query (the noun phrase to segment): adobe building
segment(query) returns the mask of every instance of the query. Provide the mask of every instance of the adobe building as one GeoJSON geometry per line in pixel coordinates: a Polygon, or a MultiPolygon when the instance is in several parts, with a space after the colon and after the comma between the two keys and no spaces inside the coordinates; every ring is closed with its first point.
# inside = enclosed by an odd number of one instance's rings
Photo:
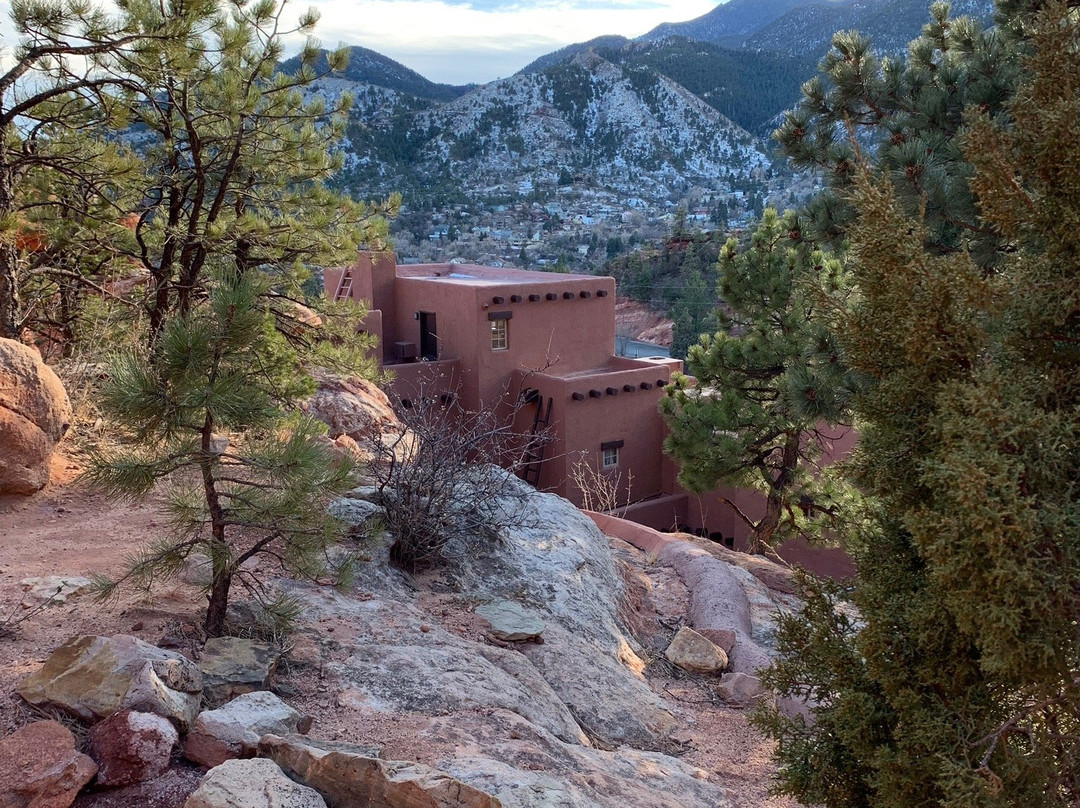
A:
{"type": "MultiPolygon", "coordinates": [[[[550,273],[464,264],[397,265],[393,251],[362,252],[351,267],[325,270],[324,282],[328,297],[353,300],[369,307],[362,329],[378,338],[377,359],[393,376],[389,393],[396,406],[407,407],[421,398],[459,404],[465,411],[492,408],[514,422],[516,433],[544,432],[549,442],[525,466],[522,477],[539,489],[554,492],[581,506],[584,498],[575,481],[574,467],[582,462],[596,474],[619,482],[618,515],[660,530],[683,528],[738,546],[749,531],[727,502],[731,501],[750,514],[764,505],[757,492],[724,488],[697,497],[677,486],[677,466],[663,452],[665,426],[657,405],[673,373],[682,370],[682,362],[666,357],[634,359],[615,356],[615,280],[610,277],[550,273]]],[[[781,555],[828,572],[845,561],[826,550],[807,554],[797,549],[781,555]],[[826,564],[817,563],[823,551],[826,564]]],[[[850,436],[840,436],[838,452],[850,445],[850,436]]]]}
{"type": "Polygon", "coordinates": [[[370,310],[362,328],[378,338],[381,367],[392,372],[391,398],[406,408],[420,397],[454,399],[467,411],[490,407],[516,418],[515,431],[544,430],[550,439],[539,457],[525,468],[523,477],[540,489],[555,492],[580,505],[583,499],[573,480],[572,468],[581,461],[602,474],[622,478],[620,505],[663,496],[676,490],[674,465],[663,455],[664,424],[656,406],[664,386],[683,363],[667,358],[630,359],[615,356],[615,285],[614,278],[539,272],[465,264],[397,265],[393,252],[361,253],[354,266],[325,271],[324,282],[329,297],[366,303],[370,310]]]}

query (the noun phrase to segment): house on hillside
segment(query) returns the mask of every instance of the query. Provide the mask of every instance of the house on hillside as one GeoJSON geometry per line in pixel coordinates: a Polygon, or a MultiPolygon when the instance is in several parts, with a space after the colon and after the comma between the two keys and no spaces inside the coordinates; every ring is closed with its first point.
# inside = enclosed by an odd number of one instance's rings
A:
{"type": "Polygon", "coordinates": [[[362,302],[370,309],[362,328],[378,339],[377,356],[383,368],[394,372],[390,395],[396,406],[408,408],[420,399],[458,404],[466,410],[494,409],[521,433],[543,431],[548,440],[542,451],[534,453],[521,475],[539,489],[558,493],[581,507],[584,501],[579,464],[601,480],[619,481],[617,505],[621,516],[661,530],[679,527],[737,543],[748,532],[732,506],[751,513],[761,503],[757,493],[726,488],[695,496],[678,487],[676,465],[662,452],[666,429],[657,404],[673,373],[682,370],[682,362],[668,357],[627,358],[615,355],[615,280],[610,277],[550,273],[468,264],[397,264],[393,251],[363,252],[351,267],[325,270],[324,279],[328,297],[362,302]]]}
{"type": "Polygon", "coordinates": [[[540,272],[464,264],[398,265],[392,252],[363,253],[352,267],[325,271],[326,290],[335,299],[351,298],[370,307],[363,328],[378,338],[381,367],[393,371],[391,395],[398,406],[409,407],[420,396],[456,401],[468,411],[491,407],[519,420],[517,431],[543,430],[549,439],[542,452],[522,473],[530,483],[582,505],[582,493],[575,482],[574,466],[581,462],[600,475],[622,478],[620,505],[660,497],[675,490],[675,468],[662,453],[664,426],[656,405],[673,372],[681,369],[681,362],[665,357],[632,359],[615,356],[615,287],[614,278],[540,272]]]}

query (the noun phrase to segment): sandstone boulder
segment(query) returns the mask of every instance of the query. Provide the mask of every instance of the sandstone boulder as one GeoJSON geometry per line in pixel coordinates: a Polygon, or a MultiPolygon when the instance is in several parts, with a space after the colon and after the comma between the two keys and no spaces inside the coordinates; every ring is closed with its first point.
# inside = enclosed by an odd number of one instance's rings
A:
{"type": "Polygon", "coordinates": [[[274,644],[245,638],[219,637],[207,640],[198,664],[203,674],[204,696],[210,704],[219,704],[240,695],[269,688],[271,679],[281,659],[281,650],[274,644]]]}
{"type": "Polygon", "coordinates": [[[695,630],[731,631],[735,638],[728,651],[729,670],[754,676],[758,670],[771,664],[774,647],[777,613],[798,608],[791,596],[769,589],[756,577],[742,567],[728,563],[717,556],[712,548],[687,540],[667,543],[660,552],[659,561],[674,568],[691,593],[690,618],[695,630]]]}
{"type": "Polygon", "coordinates": [[[699,674],[713,674],[721,671],[729,665],[726,653],[696,631],[684,626],[679,630],[664,654],[665,658],[673,664],[689,672],[699,674]]]}
{"type": "Polygon", "coordinates": [[[734,630],[728,629],[694,628],[697,632],[726,653],[729,655],[737,640],[737,636],[734,630]]]}
{"type": "Polygon", "coordinates": [[[714,692],[728,703],[743,706],[753,706],[761,699],[767,697],[768,693],[757,677],[738,672],[724,673],[718,683],[713,686],[714,692]]]}
{"type": "Polygon", "coordinates": [[[89,735],[89,753],[98,764],[97,785],[110,788],[128,785],[155,779],[169,767],[172,750],[179,740],[178,732],[168,720],[158,715],[125,710],[116,713],[91,727],[89,735]]]}
{"type": "Polygon", "coordinates": [[[91,758],[76,751],[73,735],[67,728],[55,721],[40,721],[25,726],[0,741],[0,805],[4,808],[69,808],[82,787],[92,779],[97,771],[97,766],[91,758]]]}
{"type": "Polygon", "coordinates": [[[0,494],[28,494],[43,488],[49,480],[49,465],[52,452],[71,424],[72,414],[69,400],[61,382],[54,372],[43,363],[35,350],[15,340],[0,339],[0,494]]]}
{"type": "Polygon", "coordinates": [[[211,770],[200,785],[188,798],[183,808],[326,808],[326,804],[317,791],[295,782],[287,777],[274,762],[264,759],[229,760],[211,770]]]}
{"type": "Polygon", "coordinates": [[[194,663],[177,653],[161,649],[126,635],[108,637],[85,635],[67,641],[53,652],[40,670],[23,680],[15,691],[27,702],[36,706],[56,706],[83,720],[94,722],[123,709],[154,713],[171,719],[181,731],[187,731],[199,709],[202,696],[202,674],[194,663]]]}
{"type": "Polygon", "coordinates": [[[257,691],[240,696],[217,709],[200,713],[184,743],[184,756],[206,767],[215,767],[227,760],[253,756],[261,736],[271,733],[281,735],[297,733],[302,715],[269,691],[257,691]]]}
{"type": "Polygon", "coordinates": [[[502,808],[498,799],[451,776],[420,763],[381,760],[344,751],[315,747],[298,740],[268,735],[259,743],[259,754],[274,761],[288,775],[314,788],[323,795],[329,808],[353,808],[358,805],[376,808],[502,808]]]}
{"type": "Polygon", "coordinates": [[[476,613],[489,622],[491,635],[497,639],[508,642],[516,642],[532,640],[539,638],[546,626],[534,613],[511,601],[497,600],[480,606],[475,609],[476,613]]]}
{"type": "Polygon", "coordinates": [[[400,429],[400,423],[385,393],[372,383],[360,378],[342,378],[324,373],[317,377],[318,389],[306,403],[306,409],[314,416],[328,425],[331,437],[346,434],[362,447],[373,438],[385,432],[400,429]]]}

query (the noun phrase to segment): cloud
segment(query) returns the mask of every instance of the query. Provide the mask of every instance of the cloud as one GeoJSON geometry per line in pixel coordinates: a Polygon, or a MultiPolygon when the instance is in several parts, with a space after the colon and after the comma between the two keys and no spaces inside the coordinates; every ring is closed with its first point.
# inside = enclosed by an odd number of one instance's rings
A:
{"type": "Polygon", "coordinates": [[[538,56],[564,46],[606,34],[618,34],[629,37],[641,35],[660,23],[691,19],[713,10],[716,0],[544,0],[506,4],[487,0],[315,0],[314,6],[322,15],[316,33],[326,45],[362,45],[391,57],[435,81],[453,83],[484,82],[513,73],[538,56]]]}

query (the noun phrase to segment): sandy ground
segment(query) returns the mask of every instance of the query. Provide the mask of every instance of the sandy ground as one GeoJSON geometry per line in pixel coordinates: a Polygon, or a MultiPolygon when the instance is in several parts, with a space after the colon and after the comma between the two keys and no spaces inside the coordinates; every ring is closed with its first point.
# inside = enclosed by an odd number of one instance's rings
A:
{"type": "MultiPolygon", "coordinates": [[[[0,736],[37,717],[13,693],[16,684],[65,640],[78,634],[132,634],[154,644],[168,637],[194,658],[198,652],[198,630],[203,602],[195,587],[171,583],[151,593],[127,592],[102,605],[83,594],[36,612],[20,581],[34,576],[116,574],[129,552],[163,532],[155,501],[139,504],[110,502],[79,483],[80,462],[61,454],[55,460],[51,486],[27,499],[0,501],[0,622],[15,619],[19,624],[11,636],[0,636],[0,736]]],[[[293,639],[292,657],[278,674],[279,693],[297,708],[315,718],[313,736],[381,746],[385,757],[433,762],[449,751],[424,742],[422,732],[430,719],[420,714],[389,715],[372,711],[324,675],[322,662],[343,651],[339,641],[351,630],[343,621],[329,620],[307,625],[293,639]]],[[[707,687],[656,659],[646,673],[653,687],[666,695],[684,723],[675,736],[685,749],[684,760],[709,772],[711,779],[728,789],[739,808],[793,808],[797,803],[769,795],[771,744],[748,725],[746,712],[719,703],[707,687]]],[[[77,808],[108,808],[123,805],[168,808],[179,805],[195,784],[197,771],[180,764],[170,776],[170,794],[139,791],[81,795],[77,808]]],[[[420,605],[446,629],[476,639],[483,638],[483,627],[464,598],[428,592],[422,595],[420,605]]],[[[653,587],[652,600],[661,619],[675,627],[686,609],[686,591],[669,567],[643,565],[653,587]]],[[[67,722],[79,735],[79,725],[67,722]]]]}

